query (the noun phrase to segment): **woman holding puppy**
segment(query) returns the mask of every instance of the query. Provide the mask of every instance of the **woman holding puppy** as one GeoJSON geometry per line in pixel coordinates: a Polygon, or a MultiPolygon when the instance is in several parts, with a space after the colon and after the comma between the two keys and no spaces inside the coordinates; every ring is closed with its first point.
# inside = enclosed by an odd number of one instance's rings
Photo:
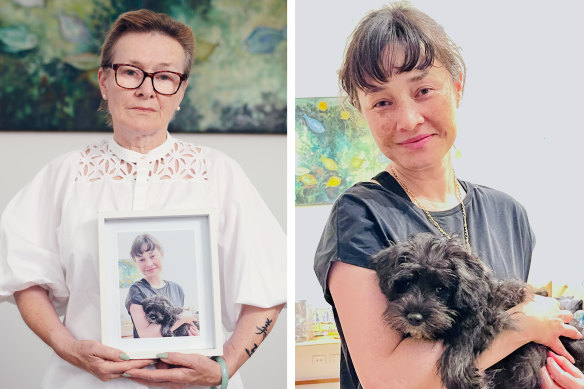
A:
{"type": "MultiPolygon", "coordinates": [[[[441,344],[401,338],[400,334],[386,326],[382,318],[387,303],[370,262],[371,256],[392,243],[421,232],[431,232],[449,237],[457,235],[494,271],[497,277],[527,280],[535,241],[525,209],[507,194],[457,179],[449,154],[457,134],[457,110],[463,95],[466,69],[458,48],[435,21],[411,6],[397,3],[368,14],[355,29],[346,50],[343,64],[339,72],[340,83],[352,105],[361,111],[381,152],[392,161],[386,169],[370,181],[357,184],[345,192],[334,205],[315,255],[315,270],[328,302],[332,305],[342,342],[341,371],[341,388],[439,388],[442,382],[436,371],[436,363],[443,351],[441,344]]],[[[559,336],[577,338],[581,336],[576,329],[566,324],[573,317],[569,312],[560,310],[556,301],[544,297],[512,308],[518,330],[502,332],[477,361],[477,368],[486,369],[518,348],[531,341],[547,345],[562,358],[571,358],[559,341],[559,336]]],[[[562,359],[562,366],[569,376],[557,379],[557,363],[547,362],[554,382],[546,369],[542,369],[543,381],[551,387],[583,388],[582,375],[562,359]]]]}
{"type": "MultiPolygon", "coordinates": [[[[130,288],[125,302],[125,306],[132,321],[134,338],[155,337],[162,337],[161,325],[150,323],[146,318],[142,303],[148,297],[159,295],[166,297],[176,307],[182,308],[184,304],[184,292],[182,287],[174,282],[162,279],[162,263],[164,255],[164,250],[156,238],[149,234],[137,235],[132,244],[130,255],[144,277],[133,283],[130,288]]],[[[184,324],[188,324],[188,336],[198,336],[198,330],[194,323],[198,319],[188,311],[184,311],[170,329],[174,330],[184,324]]]]}

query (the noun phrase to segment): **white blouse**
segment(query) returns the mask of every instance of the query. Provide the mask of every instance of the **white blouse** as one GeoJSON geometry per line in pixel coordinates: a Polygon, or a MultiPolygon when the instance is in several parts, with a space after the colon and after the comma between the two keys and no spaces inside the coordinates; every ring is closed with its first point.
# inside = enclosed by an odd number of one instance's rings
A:
{"type": "MultiPolygon", "coordinates": [[[[217,210],[217,230],[223,327],[233,332],[243,304],[267,308],[286,302],[286,245],[283,231],[239,165],[230,158],[216,150],[183,142],[168,135],[165,143],[145,155],[122,148],[111,138],[76,152],[66,154],[50,162],[11,201],[4,212],[0,224],[0,301],[12,300],[13,292],[35,285],[40,285],[47,289],[57,312],[65,317],[64,323],[76,339],[100,340],[100,315],[97,212],[128,210],[163,210],[211,207],[217,210]]],[[[145,388],[127,379],[119,379],[103,383],[92,375],[69,364],[53,353],[43,380],[42,388],[145,388]]],[[[229,389],[244,388],[237,373],[229,382],[229,389]]]]}

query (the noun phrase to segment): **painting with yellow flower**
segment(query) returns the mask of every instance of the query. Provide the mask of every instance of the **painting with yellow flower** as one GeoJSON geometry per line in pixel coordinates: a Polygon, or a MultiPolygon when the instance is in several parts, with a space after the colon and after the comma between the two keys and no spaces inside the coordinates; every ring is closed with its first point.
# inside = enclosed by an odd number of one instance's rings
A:
{"type": "Polygon", "coordinates": [[[368,180],[386,167],[388,160],[377,148],[364,119],[356,109],[338,97],[320,97],[318,98],[297,98],[295,110],[295,132],[296,136],[295,149],[296,164],[295,169],[295,189],[296,205],[308,205],[332,203],[344,191],[357,182],[368,180]]]}

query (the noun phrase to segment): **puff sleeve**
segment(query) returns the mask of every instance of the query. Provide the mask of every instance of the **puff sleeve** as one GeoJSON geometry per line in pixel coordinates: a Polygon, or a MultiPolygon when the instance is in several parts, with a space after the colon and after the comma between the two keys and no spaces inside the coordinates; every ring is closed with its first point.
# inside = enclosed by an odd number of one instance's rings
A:
{"type": "Polygon", "coordinates": [[[60,261],[59,248],[57,237],[64,194],[62,171],[62,160],[56,160],[43,168],[28,185],[18,192],[5,209],[0,220],[0,301],[13,301],[13,293],[37,284],[49,291],[49,295],[58,313],[62,314],[69,295],[65,277],[65,270],[60,261]]]}
{"type": "Polygon", "coordinates": [[[227,156],[223,156],[214,160],[214,165],[210,168],[215,170],[212,176],[217,178],[218,196],[218,248],[222,296],[222,306],[223,324],[227,330],[232,331],[235,327],[242,304],[266,308],[278,305],[286,301],[286,239],[283,230],[264,202],[262,198],[238,164],[227,156]]]}

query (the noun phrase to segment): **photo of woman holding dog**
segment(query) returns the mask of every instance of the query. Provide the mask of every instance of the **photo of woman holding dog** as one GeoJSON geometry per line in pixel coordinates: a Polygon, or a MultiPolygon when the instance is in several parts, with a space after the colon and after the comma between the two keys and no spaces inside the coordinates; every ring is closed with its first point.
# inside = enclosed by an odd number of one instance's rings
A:
{"type": "Polygon", "coordinates": [[[130,252],[130,256],[144,277],[132,284],[126,297],[125,306],[132,320],[134,338],[144,338],[168,336],[199,336],[197,325],[198,319],[190,312],[183,309],[185,298],[183,288],[175,282],[162,279],[162,275],[164,256],[164,250],[157,239],[151,234],[140,234],[134,239],[130,252]],[[164,317],[172,315],[172,323],[169,328],[164,328],[163,324],[170,320],[164,317]]]}
{"type": "MultiPolygon", "coordinates": [[[[192,76],[191,70],[195,57],[195,39],[191,27],[163,13],[143,9],[121,13],[112,24],[103,43],[97,76],[102,109],[110,120],[113,134],[60,156],[44,166],[31,182],[16,194],[3,212],[0,231],[0,300],[14,300],[25,322],[51,349],[40,387],[68,389],[88,388],[211,387],[241,389],[245,387],[238,370],[248,361],[272,330],[286,299],[286,239],[281,226],[237,161],[216,149],[176,138],[168,132],[169,124],[178,111],[192,76]],[[212,358],[195,353],[160,352],[154,360],[131,360],[123,350],[101,344],[98,221],[99,212],[172,211],[211,208],[217,215],[215,230],[220,283],[222,330],[228,333],[220,355],[212,358]]],[[[176,304],[182,289],[160,277],[163,251],[151,237],[141,236],[132,254],[144,276],[141,288],[132,296],[160,291],[176,304]]],[[[159,329],[152,325],[145,329],[143,307],[130,297],[129,309],[133,316],[137,336],[154,336],[159,329]]],[[[189,324],[190,335],[197,332],[189,324]]]]}
{"type": "MultiPolygon", "coordinates": [[[[448,238],[459,237],[466,248],[478,256],[497,278],[527,281],[535,240],[525,208],[506,193],[459,179],[454,170],[451,155],[458,132],[457,115],[465,87],[466,67],[459,48],[434,19],[407,3],[400,2],[369,12],[358,24],[349,39],[338,75],[340,84],[349,102],[361,112],[380,151],[391,161],[387,168],[369,181],[356,184],[340,196],[333,206],[315,255],[314,268],[326,300],[332,307],[341,341],[340,387],[344,389],[375,388],[440,388],[445,383],[436,368],[444,350],[442,342],[421,341],[389,327],[384,319],[388,305],[386,297],[381,291],[371,258],[386,247],[420,233],[430,233],[448,238]]],[[[584,388],[584,375],[569,362],[574,361],[559,340],[560,336],[576,339],[583,337],[577,329],[567,324],[572,318],[571,312],[562,310],[555,299],[538,296],[508,309],[516,329],[503,329],[478,357],[475,366],[482,372],[528,342],[543,344],[552,351],[546,365],[532,373],[540,376],[543,388],[584,388]]],[[[423,316],[413,315],[406,320],[420,324],[423,316]]],[[[405,283],[400,290],[408,289],[405,283]]]]}

